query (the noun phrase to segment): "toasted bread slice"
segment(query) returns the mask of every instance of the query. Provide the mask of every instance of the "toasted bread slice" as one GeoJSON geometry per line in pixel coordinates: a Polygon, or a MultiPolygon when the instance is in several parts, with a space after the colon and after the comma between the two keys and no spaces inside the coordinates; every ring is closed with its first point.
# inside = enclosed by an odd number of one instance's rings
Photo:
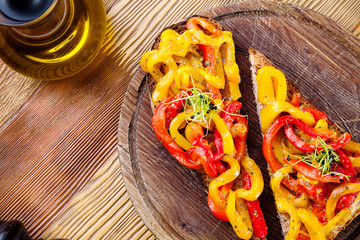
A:
{"type": "MultiPolygon", "coordinates": [[[[249,59],[251,67],[252,74],[252,78],[253,86],[255,97],[257,100],[258,83],[256,78],[259,69],[263,67],[268,66],[276,67],[267,57],[260,52],[250,47],[249,52],[249,59]]],[[[360,199],[358,196],[355,201],[351,204],[349,208],[349,213],[347,221],[339,224],[330,232],[326,235],[326,239],[329,240],[334,239],[340,231],[346,227],[354,218],[360,214],[360,199]]],[[[286,79],[287,89],[287,100],[289,103],[292,98],[293,94],[300,94],[301,98],[300,103],[300,108],[305,107],[309,107],[316,108],[314,104],[304,97],[299,88],[294,85],[289,79],[286,79]]],[[[288,234],[288,232],[290,225],[290,216],[285,213],[281,213],[278,209],[278,213],[280,220],[284,237],[288,234]]],[[[335,131],[338,135],[343,134],[343,131],[334,123],[329,119],[329,123],[328,128],[333,131],[335,131]]],[[[256,101],[257,105],[257,111],[260,120],[260,114],[261,110],[266,106],[258,101],[256,101]]],[[[274,173],[269,165],[268,167],[269,174],[272,179],[274,173]]]]}
{"type": "MultiPolygon", "coordinates": [[[[203,169],[199,169],[201,170],[197,170],[202,181],[207,190],[208,189],[211,182],[214,178],[209,177],[203,169]]],[[[149,87],[150,99],[155,89],[158,82],[149,74],[147,74],[146,79],[147,83],[149,87]]],[[[185,21],[172,26],[170,29],[175,30],[178,34],[182,34],[187,30],[186,25],[186,21],[185,21]]],[[[225,83],[225,88],[220,90],[222,95],[224,99],[230,99],[230,92],[228,88],[229,88],[227,83],[225,83]]],[[[235,190],[239,188],[242,188],[242,179],[239,175],[234,181],[234,185],[233,183],[232,189],[235,190]]],[[[204,17],[200,18],[204,18],[219,30],[223,31],[222,30],[222,28],[220,24],[214,20],[210,18],[204,17]]],[[[154,44],[152,49],[155,50],[159,48],[160,42],[160,35],[156,40],[154,44]]],[[[151,106],[153,110],[155,109],[158,103],[151,101],[151,106]]],[[[253,233],[251,239],[260,239],[256,237],[255,237],[253,233]]],[[[245,156],[247,156],[247,150],[245,150],[245,156]]],[[[262,216],[262,213],[258,213],[261,214],[262,216]]],[[[262,239],[266,239],[266,236],[265,238],[262,239]]]]}

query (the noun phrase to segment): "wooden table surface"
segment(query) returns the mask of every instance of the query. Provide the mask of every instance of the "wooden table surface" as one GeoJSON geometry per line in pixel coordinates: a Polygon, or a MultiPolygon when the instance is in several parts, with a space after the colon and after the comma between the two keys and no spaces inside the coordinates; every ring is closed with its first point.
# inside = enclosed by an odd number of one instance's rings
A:
{"type": "MultiPolygon", "coordinates": [[[[16,73],[0,62],[0,153],[0,219],[18,219],[24,222],[33,237],[79,239],[155,239],[153,235],[138,216],[126,192],[121,173],[117,147],[117,126],[123,98],[130,80],[138,66],[141,55],[150,49],[152,43],[161,29],[186,17],[217,6],[238,1],[230,0],[195,0],[191,1],[163,0],[104,0],[107,13],[108,29],[105,41],[101,52],[92,64],[80,74],[68,79],[55,82],[42,82],[26,78],[16,73]]],[[[360,0],[284,0],[284,2],[300,5],[315,10],[336,21],[360,38],[360,0]]]]}

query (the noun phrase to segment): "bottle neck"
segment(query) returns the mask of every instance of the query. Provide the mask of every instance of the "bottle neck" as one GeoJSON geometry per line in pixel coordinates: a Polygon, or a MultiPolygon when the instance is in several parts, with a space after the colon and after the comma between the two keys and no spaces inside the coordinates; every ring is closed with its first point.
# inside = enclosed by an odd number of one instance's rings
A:
{"type": "Polygon", "coordinates": [[[69,21],[68,16],[71,10],[71,3],[67,0],[55,0],[55,4],[43,15],[37,19],[28,23],[18,26],[11,27],[12,33],[24,39],[45,39],[50,37],[57,33],[61,27],[69,21]]]}

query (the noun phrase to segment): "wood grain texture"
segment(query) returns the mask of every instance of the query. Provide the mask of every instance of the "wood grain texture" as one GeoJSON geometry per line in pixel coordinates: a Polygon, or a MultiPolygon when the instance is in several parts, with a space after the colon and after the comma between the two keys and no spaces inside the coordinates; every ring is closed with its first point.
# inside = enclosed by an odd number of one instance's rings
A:
{"type": "MultiPolygon", "coordinates": [[[[262,170],[265,180],[265,188],[260,201],[269,229],[268,239],[281,239],[281,229],[275,208],[272,192],[270,188],[266,162],[263,158],[261,149],[262,139],[256,109],[247,51],[250,46],[259,49],[277,65],[291,81],[299,87],[305,97],[309,99],[343,129],[353,135],[355,140],[360,137],[360,90],[360,41],[330,20],[317,13],[300,7],[264,1],[249,1],[231,5],[221,6],[201,14],[209,17],[213,17],[227,30],[232,32],[236,48],[236,55],[242,78],[241,84],[243,113],[249,116],[249,127],[248,144],[249,154],[258,164],[262,170]]],[[[235,237],[230,225],[213,217],[207,207],[207,195],[196,174],[177,163],[158,141],[151,128],[151,112],[149,95],[143,72],[139,70],[132,80],[124,101],[120,117],[119,134],[120,158],[122,165],[122,172],[128,192],[137,210],[144,221],[159,239],[234,239],[235,237]],[[208,229],[216,229],[210,233],[208,229]]],[[[340,233],[337,239],[353,239],[358,235],[360,218],[356,218],[353,223],[340,233]]]]}
{"type": "MultiPolygon", "coordinates": [[[[154,237],[138,216],[127,195],[118,166],[119,161],[116,150],[116,136],[119,112],[123,97],[130,80],[138,66],[139,57],[149,49],[161,29],[188,16],[213,7],[237,1],[233,0],[198,0],[194,1],[158,0],[139,1],[133,0],[103,0],[107,10],[108,28],[106,40],[101,52],[92,65],[82,73],[70,79],[54,83],[44,83],[22,77],[0,62],[0,122],[2,126],[0,136],[0,176],[0,217],[8,219],[16,218],[23,220],[34,237],[41,236],[48,238],[62,237],[72,239],[153,239],[154,237]]],[[[359,4],[357,0],[340,1],[334,0],[289,0],[288,2],[315,9],[324,15],[328,14],[347,28],[359,35],[358,25],[360,21],[359,4]]]]}

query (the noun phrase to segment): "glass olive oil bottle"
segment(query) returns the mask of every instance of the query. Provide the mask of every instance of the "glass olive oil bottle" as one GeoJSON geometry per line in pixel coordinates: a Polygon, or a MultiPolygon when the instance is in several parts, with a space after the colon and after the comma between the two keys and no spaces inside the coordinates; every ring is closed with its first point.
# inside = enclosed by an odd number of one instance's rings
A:
{"type": "Polygon", "coordinates": [[[104,6],[102,0],[0,0],[0,57],[6,64],[16,71],[24,75],[35,79],[44,80],[56,80],[65,78],[75,74],[84,68],[92,61],[99,51],[105,37],[106,25],[106,15],[104,6]]]}

